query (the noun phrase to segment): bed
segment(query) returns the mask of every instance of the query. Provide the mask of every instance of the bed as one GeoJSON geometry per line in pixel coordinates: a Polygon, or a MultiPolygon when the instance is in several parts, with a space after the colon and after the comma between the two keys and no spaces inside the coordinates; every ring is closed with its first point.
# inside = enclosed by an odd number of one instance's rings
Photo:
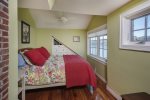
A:
{"type": "MultiPolygon", "coordinates": [[[[82,86],[87,85],[90,89],[91,94],[93,92],[93,88],[96,88],[96,78],[91,66],[87,61],[80,56],[78,55],[51,55],[45,62],[43,66],[39,66],[31,64],[29,64],[25,67],[21,69],[25,70],[25,79],[26,87],[25,85],[26,90],[41,88],[53,87],[58,86],[65,86],[68,88],[78,86],[82,86]]],[[[20,49],[19,52],[23,52],[27,50],[32,50],[32,48],[23,48],[25,49],[20,49]]],[[[25,58],[23,59],[28,59],[23,55],[25,58]]]]}

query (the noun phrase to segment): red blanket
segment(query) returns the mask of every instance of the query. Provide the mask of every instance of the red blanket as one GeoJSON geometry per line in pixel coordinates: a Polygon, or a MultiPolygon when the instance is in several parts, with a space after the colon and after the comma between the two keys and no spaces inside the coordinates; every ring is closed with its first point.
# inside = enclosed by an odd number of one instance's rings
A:
{"type": "Polygon", "coordinates": [[[77,55],[65,55],[64,56],[63,55],[65,64],[66,78],[66,84],[68,88],[71,87],[76,86],[89,85],[87,84],[94,86],[92,87],[96,88],[96,78],[94,73],[89,63],[85,60],[79,56],[77,55]]]}

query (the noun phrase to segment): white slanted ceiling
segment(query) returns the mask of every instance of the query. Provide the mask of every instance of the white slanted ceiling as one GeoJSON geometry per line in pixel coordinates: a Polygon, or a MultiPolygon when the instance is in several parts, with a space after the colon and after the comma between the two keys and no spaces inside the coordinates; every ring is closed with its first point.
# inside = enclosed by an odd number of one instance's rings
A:
{"type": "Polygon", "coordinates": [[[36,26],[39,28],[53,28],[58,29],[56,28],[63,29],[86,29],[87,25],[88,26],[90,19],[91,21],[91,16],[89,15],[78,14],[66,13],[58,12],[54,11],[42,10],[35,10],[31,9],[30,12],[32,16],[36,23],[36,26]],[[67,20],[65,22],[65,18],[63,23],[63,19],[61,19],[64,15],[67,20]]]}
{"type": "Polygon", "coordinates": [[[91,19],[92,15],[98,15],[107,16],[107,15],[123,5],[132,0],[18,0],[18,4],[19,8],[28,8],[32,16],[35,21],[37,27],[42,28],[51,28],[70,29],[86,29],[91,19]]]}
{"type": "Polygon", "coordinates": [[[59,11],[69,12],[81,14],[97,15],[107,15],[112,12],[126,3],[130,1],[131,0],[55,0],[55,3],[52,9],[52,10],[59,11]]]}

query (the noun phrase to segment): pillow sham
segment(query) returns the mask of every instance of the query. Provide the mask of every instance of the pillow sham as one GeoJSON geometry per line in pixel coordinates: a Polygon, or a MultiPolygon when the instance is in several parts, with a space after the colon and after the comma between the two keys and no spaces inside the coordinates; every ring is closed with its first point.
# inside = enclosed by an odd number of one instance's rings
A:
{"type": "Polygon", "coordinates": [[[29,65],[33,65],[30,61],[24,54],[24,52],[28,51],[30,50],[26,50],[22,52],[19,52],[22,56],[27,64],[29,65]]]}
{"type": "Polygon", "coordinates": [[[18,53],[18,67],[25,67],[26,65],[26,63],[23,58],[21,54],[18,53]]]}
{"type": "Polygon", "coordinates": [[[47,60],[50,56],[50,54],[46,48],[42,47],[41,48],[37,48],[37,49],[47,60]]]}
{"type": "Polygon", "coordinates": [[[43,66],[46,60],[46,58],[36,49],[32,49],[34,50],[30,50],[24,53],[25,57],[26,55],[27,57],[34,65],[43,66]]]}

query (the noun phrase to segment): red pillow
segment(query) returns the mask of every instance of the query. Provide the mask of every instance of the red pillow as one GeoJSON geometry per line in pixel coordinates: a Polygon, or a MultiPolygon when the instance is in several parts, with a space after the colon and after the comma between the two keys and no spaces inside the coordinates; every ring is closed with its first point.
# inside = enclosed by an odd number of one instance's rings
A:
{"type": "Polygon", "coordinates": [[[24,55],[28,57],[28,58],[34,65],[43,66],[46,60],[45,58],[38,50],[34,49],[32,50],[30,50],[24,53],[24,55]]]}
{"type": "Polygon", "coordinates": [[[50,56],[50,53],[48,52],[46,48],[42,47],[41,48],[37,48],[37,49],[47,60],[50,56]]]}

